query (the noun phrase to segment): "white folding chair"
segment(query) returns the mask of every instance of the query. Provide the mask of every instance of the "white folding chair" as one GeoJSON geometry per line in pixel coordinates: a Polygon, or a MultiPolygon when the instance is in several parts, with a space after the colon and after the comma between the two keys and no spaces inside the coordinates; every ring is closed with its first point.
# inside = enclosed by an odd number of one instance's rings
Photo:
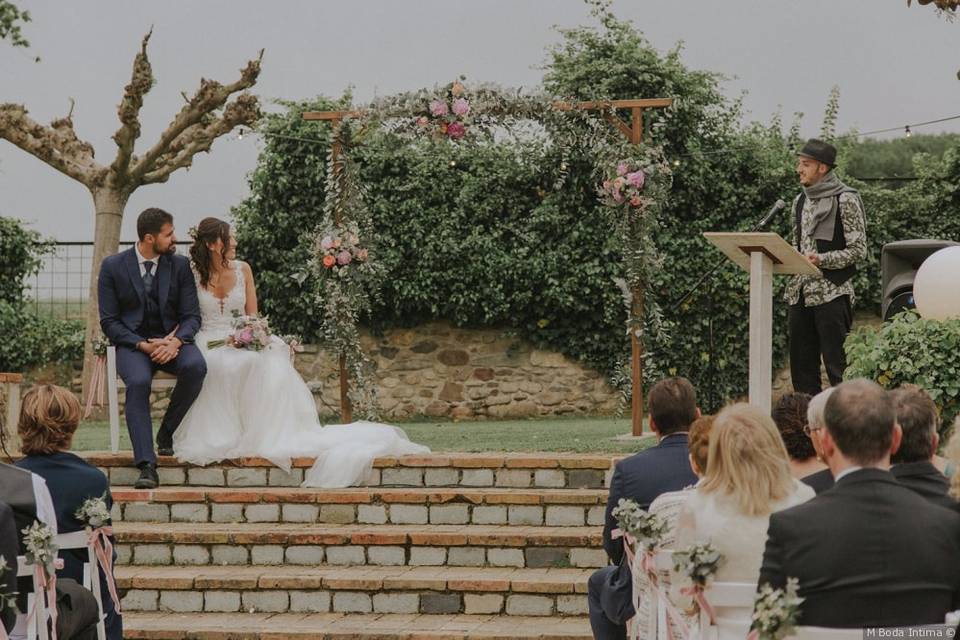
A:
{"type": "MultiPolygon", "coordinates": [[[[111,451],[115,453],[119,451],[119,440],[120,426],[118,393],[119,389],[126,387],[117,374],[116,353],[116,347],[111,345],[107,349],[107,374],[109,417],[110,427],[111,451]]],[[[171,389],[176,386],[177,379],[174,375],[159,371],[154,375],[151,385],[151,390],[171,389]]]]}
{"type": "Polygon", "coordinates": [[[715,615],[714,625],[710,623],[709,617],[704,611],[700,611],[700,640],[725,640],[729,638],[745,638],[749,631],[757,587],[756,583],[726,582],[714,582],[705,591],[704,596],[713,608],[715,615]]]}
{"type": "MultiPolygon", "coordinates": [[[[34,578],[34,565],[28,564],[25,556],[18,556],[17,578],[29,578],[32,586],[31,590],[27,597],[27,605],[25,614],[27,618],[27,625],[26,636],[27,640],[48,640],[49,636],[47,625],[47,620],[49,615],[46,600],[46,595],[39,587],[34,578]],[[35,615],[31,616],[32,611],[35,615]]],[[[55,601],[52,606],[56,606],[55,601]]]]}
{"type": "Polygon", "coordinates": [[[87,549],[87,560],[83,565],[83,579],[82,586],[92,592],[97,603],[98,613],[97,635],[99,640],[106,640],[104,616],[99,568],[96,559],[95,551],[92,543],[92,539],[85,530],[75,532],[60,534],[55,537],[55,544],[60,550],[87,549]]]}

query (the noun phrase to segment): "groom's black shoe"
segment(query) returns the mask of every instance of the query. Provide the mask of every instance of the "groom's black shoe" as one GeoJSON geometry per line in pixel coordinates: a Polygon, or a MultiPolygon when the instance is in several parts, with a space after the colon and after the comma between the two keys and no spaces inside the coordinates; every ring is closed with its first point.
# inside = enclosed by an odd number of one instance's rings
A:
{"type": "Polygon", "coordinates": [[[153,489],[159,486],[159,478],[155,466],[149,462],[142,462],[139,466],[141,471],[138,479],[134,484],[134,489],[153,489]]]}
{"type": "Polygon", "coordinates": [[[161,427],[158,431],[156,439],[157,447],[157,454],[163,456],[170,456],[174,455],[172,439],[172,436],[161,427]]]}

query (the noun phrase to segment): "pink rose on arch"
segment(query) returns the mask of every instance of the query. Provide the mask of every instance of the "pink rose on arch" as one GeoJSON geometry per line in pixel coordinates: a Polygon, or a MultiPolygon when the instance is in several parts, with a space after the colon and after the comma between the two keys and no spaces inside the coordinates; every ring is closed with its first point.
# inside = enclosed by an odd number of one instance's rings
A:
{"type": "Polygon", "coordinates": [[[625,176],[628,183],[637,189],[642,189],[645,182],[645,175],[642,170],[638,170],[635,172],[629,173],[625,176]]]}
{"type": "Polygon", "coordinates": [[[624,201],[624,196],[617,189],[612,195],[613,198],[615,202],[619,203],[624,201]]]}
{"type": "Polygon", "coordinates": [[[329,236],[325,236],[321,242],[321,248],[324,250],[329,250],[333,245],[333,239],[329,236]]]}
{"type": "Polygon", "coordinates": [[[629,172],[629,165],[625,162],[621,162],[617,164],[616,174],[619,176],[623,176],[629,172]]]}
{"type": "Polygon", "coordinates": [[[352,257],[349,251],[342,251],[336,255],[337,264],[341,266],[349,264],[352,260],[352,257]]]}
{"type": "Polygon", "coordinates": [[[331,246],[331,248],[338,248],[341,246],[342,242],[340,238],[336,238],[332,241],[331,246]]]}
{"type": "Polygon", "coordinates": [[[456,140],[461,138],[465,135],[466,131],[465,127],[462,123],[458,122],[453,122],[448,125],[447,131],[447,135],[452,139],[456,140]]]}
{"type": "Polygon", "coordinates": [[[449,112],[446,102],[438,100],[435,100],[430,103],[429,107],[430,113],[434,116],[439,117],[446,116],[449,112]]]}
{"type": "Polygon", "coordinates": [[[470,108],[469,104],[467,100],[463,98],[459,98],[454,101],[452,105],[452,112],[458,116],[465,116],[470,113],[470,108]]]}
{"type": "Polygon", "coordinates": [[[639,207],[642,203],[642,200],[640,196],[633,196],[630,201],[630,204],[635,207],[639,207]]]}
{"type": "Polygon", "coordinates": [[[358,251],[357,258],[357,260],[362,261],[366,261],[368,257],[369,253],[367,248],[363,248],[358,251]]]}
{"type": "Polygon", "coordinates": [[[428,118],[424,116],[420,116],[416,121],[417,125],[423,128],[428,126],[429,122],[428,118]]]}

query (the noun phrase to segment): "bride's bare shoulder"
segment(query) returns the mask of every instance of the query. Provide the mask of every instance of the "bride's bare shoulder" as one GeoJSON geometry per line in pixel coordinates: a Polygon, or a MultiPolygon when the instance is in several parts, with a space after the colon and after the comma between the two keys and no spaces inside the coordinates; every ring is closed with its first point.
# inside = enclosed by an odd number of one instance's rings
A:
{"type": "Polygon", "coordinates": [[[239,268],[245,276],[248,276],[252,278],[253,275],[252,270],[249,264],[243,261],[239,260],[235,260],[235,261],[239,268]]]}

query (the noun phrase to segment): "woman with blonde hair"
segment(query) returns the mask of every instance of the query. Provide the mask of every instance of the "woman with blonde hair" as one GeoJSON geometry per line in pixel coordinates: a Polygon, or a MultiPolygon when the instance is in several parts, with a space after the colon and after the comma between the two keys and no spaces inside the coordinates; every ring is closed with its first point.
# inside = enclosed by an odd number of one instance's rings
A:
{"type": "Polygon", "coordinates": [[[758,577],[770,513],[805,502],[814,496],[813,490],[793,478],[786,449],[771,417],[756,407],[740,403],[726,408],[717,415],[710,434],[706,473],[681,512],[678,523],[678,548],[697,542],[712,542],[728,558],[718,580],[755,581],[758,577]]]}
{"type": "MultiPolygon", "coordinates": [[[[814,497],[814,490],[793,477],[787,452],[776,426],[769,414],[751,405],[740,403],[725,408],[717,415],[710,432],[705,474],[686,502],[678,518],[676,549],[681,550],[698,543],[710,543],[722,554],[724,561],[717,573],[716,581],[757,583],[765,545],[770,513],[803,503],[814,497]]],[[[718,609],[717,614],[722,637],[744,637],[749,627],[749,611],[727,612],[718,609]]],[[[673,585],[682,584],[683,580],[674,576],[673,585]]]]}

